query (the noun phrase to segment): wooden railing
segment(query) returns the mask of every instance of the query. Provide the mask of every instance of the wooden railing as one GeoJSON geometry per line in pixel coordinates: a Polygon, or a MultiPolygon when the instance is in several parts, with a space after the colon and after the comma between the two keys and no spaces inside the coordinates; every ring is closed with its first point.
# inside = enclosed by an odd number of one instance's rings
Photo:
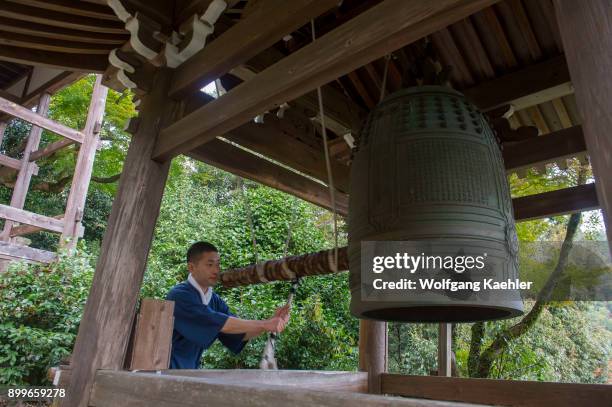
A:
{"type": "Polygon", "coordinates": [[[594,406],[612,406],[612,386],[601,384],[587,384],[523,381],[467,378],[426,376],[413,376],[393,374],[382,374],[381,378],[382,392],[386,394],[425,399],[506,406],[542,407],[547,406],[561,407],[594,406]]]}

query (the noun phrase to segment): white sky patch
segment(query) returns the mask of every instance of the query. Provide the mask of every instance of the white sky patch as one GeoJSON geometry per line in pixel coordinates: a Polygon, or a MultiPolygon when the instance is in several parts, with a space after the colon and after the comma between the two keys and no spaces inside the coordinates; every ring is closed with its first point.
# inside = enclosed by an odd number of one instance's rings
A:
{"type": "Polygon", "coordinates": [[[209,95],[214,98],[217,98],[218,96],[217,89],[215,83],[215,81],[213,81],[209,83],[202,88],[201,87],[201,91],[209,95]]]}

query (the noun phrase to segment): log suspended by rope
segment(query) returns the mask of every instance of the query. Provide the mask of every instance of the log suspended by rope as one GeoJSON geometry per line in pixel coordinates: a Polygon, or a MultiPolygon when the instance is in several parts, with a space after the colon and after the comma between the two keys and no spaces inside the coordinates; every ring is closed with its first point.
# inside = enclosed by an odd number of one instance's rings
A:
{"type": "Polygon", "coordinates": [[[338,262],[337,267],[334,261],[334,249],[325,250],[317,252],[294,256],[290,256],[277,260],[271,260],[240,268],[230,269],[221,273],[220,278],[221,282],[224,287],[233,287],[250,285],[276,281],[291,281],[306,276],[329,274],[348,270],[348,260],[347,247],[338,248],[338,262]]]}

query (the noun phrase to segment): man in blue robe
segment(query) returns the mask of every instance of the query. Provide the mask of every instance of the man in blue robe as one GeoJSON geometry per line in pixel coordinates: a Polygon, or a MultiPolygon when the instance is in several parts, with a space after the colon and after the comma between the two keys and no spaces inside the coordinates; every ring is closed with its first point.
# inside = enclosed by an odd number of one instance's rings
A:
{"type": "Polygon", "coordinates": [[[197,369],[200,365],[200,360],[204,350],[208,349],[216,339],[235,354],[240,352],[248,340],[265,332],[281,332],[285,327],[289,318],[289,306],[279,307],[272,317],[266,320],[247,320],[238,318],[231,312],[222,298],[213,291],[213,286],[217,283],[220,272],[218,250],[209,242],[197,242],[190,247],[187,253],[187,263],[190,274],[187,280],[173,287],[166,297],[174,302],[174,325],[170,369],[197,369]]]}

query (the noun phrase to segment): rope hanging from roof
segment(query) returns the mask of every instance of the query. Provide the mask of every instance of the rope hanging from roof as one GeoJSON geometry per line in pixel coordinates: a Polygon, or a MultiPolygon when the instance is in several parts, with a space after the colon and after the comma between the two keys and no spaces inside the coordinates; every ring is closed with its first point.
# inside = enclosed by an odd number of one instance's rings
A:
{"type": "MultiPolygon", "coordinates": [[[[338,237],[337,214],[334,183],[331,167],[327,134],[324,111],[321,87],[319,86],[317,90],[320,120],[322,131],[325,161],[328,181],[328,185],[332,207],[333,219],[334,241],[334,263],[336,270],[338,263],[338,237]]],[[[312,41],[314,42],[316,38],[315,27],[314,20],[311,20],[312,41]]]]}

